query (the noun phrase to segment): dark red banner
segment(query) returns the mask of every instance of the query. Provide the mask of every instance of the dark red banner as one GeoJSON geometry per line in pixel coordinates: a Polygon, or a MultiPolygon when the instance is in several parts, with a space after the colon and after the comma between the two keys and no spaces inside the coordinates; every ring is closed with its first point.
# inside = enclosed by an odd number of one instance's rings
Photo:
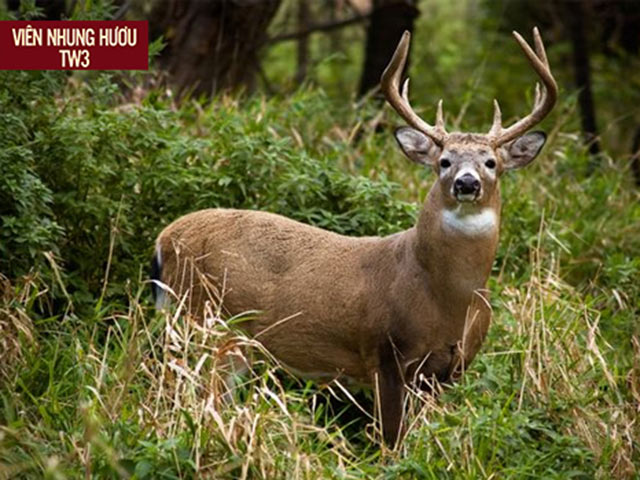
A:
{"type": "Polygon", "coordinates": [[[0,70],[148,70],[148,21],[0,21],[0,70]]]}

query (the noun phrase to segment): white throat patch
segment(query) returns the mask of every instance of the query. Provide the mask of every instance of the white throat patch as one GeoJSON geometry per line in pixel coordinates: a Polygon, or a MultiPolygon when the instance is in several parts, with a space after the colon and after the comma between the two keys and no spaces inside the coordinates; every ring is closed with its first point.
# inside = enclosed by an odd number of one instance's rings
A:
{"type": "Polygon", "coordinates": [[[459,206],[452,210],[443,210],[442,215],[442,223],[445,230],[452,232],[460,233],[469,236],[479,236],[488,234],[494,231],[497,227],[497,217],[493,208],[486,208],[474,212],[464,211],[468,209],[459,206]]]}

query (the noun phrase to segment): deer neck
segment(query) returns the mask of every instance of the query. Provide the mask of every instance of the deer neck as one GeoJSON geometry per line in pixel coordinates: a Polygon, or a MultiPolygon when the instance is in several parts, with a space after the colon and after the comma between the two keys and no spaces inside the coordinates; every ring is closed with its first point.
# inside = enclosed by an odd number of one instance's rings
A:
{"type": "Polygon", "coordinates": [[[438,181],[430,191],[425,201],[416,226],[416,239],[414,245],[416,257],[428,276],[431,289],[439,291],[446,301],[462,301],[470,296],[474,290],[485,288],[495,256],[498,240],[500,216],[500,194],[498,188],[489,200],[481,204],[458,203],[446,206],[438,181]]]}

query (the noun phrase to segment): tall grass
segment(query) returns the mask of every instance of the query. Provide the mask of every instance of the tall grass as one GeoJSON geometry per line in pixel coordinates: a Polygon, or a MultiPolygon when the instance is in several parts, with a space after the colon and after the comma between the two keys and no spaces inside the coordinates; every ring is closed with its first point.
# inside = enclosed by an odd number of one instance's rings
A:
{"type": "MultiPolygon", "coordinates": [[[[47,294],[46,286],[34,279],[2,309],[3,327],[12,326],[21,342],[20,358],[4,364],[0,437],[0,475],[46,476],[50,478],[133,476],[137,478],[187,478],[198,474],[221,478],[364,478],[403,475],[421,478],[551,477],[631,478],[636,474],[640,428],[636,421],[640,399],[637,337],[632,341],[636,360],[626,364],[610,362],[614,348],[600,335],[601,313],[587,304],[582,294],[559,277],[559,263],[538,247],[531,252],[531,272],[522,283],[493,287],[499,291],[493,324],[485,349],[460,382],[437,398],[411,391],[409,398],[407,438],[396,451],[378,450],[369,396],[356,398],[338,383],[318,385],[293,379],[252,340],[243,336],[215,312],[201,325],[176,310],[155,314],[143,299],[143,284],[131,291],[126,310],[112,312],[91,322],[73,317],[24,322],[34,301],[47,294]],[[255,357],[249,372],[237,380],[231,394],[225,389],[229,356],[255,357]],[[362,431],[341,420],[340,408],[360,414],[362,431]]],[[[537,236],[539,244],[548,232],[542,225],[537,236]]]]}
{"type": "MultiPolygon", "coordinates": [[[[639,375],[637,255],[637,194],[628,188],[626,172],[610,161],[593,177],[583,173],[586,159],[571,136],[557,135],[534,167],[504,180],[504,215],[501,245],[492,280],[494,320],[484,349],[461,381],[435,398],[412,391],[408,396],[408,436],[395,452],[381,447],[372,412],[372,393],[353,393],[339,383],[317,384],[295,378],[236,328],[243,319],[225,319],[213,311],[203,326],[182,314],[179,303],[169,312],[155,312],[149,304],[144,268],[124,282],[110,273],[124,254],[117,248],[106,248],[101,275],[105,281],[89,300],[78,295],[77,281],[52,253],[43,254],[47,269],[4,281],[0,322],[2,349],[0,396],[0,476],[63,478],[87,477],[188,478],[203,474],[216,478],[412,478],[565,477],[633,478],[640,462],[638,441],[639,375]],[[236,379],[234,391],[228,392],[229,357],[240,360],[252,357],[250,372],[236,379]]],[[[350,150],[343,167],[377,179],[381,171],[407,185],[407,191],[391,190],[408,199],[431,182],[430,175],[403,165],[390,136],[363,128],[359,144],[343,133],[360,127],[359,115],[347,114],[345,123],[298,132],[317,152],[350,150]],[[362,163],[379,152],[390,155],[385,163],[362,163]]],[[[118,215],[129,215],[128,222],[137,221],[130,211],[115,212],[105,245],[122,245],[130,232],[119,227],[118,215]]],[[[195,131],[220,118],[220,109],[211,109],[180,120],[195,131]]],[[[385,208],[368,191],[376,185],[358,181],[365,186],[359,209],[365,220],[369,208],[385,208]]],[[[325,97],[305,94],[286,100],[304,111],[309,102],[327,103],[325,97]]],[[[270,116],[283,107],[258,101],[251,104],[270,116]]],[[[229,105],[226,115],[243,115],[236,104],[229,105]]],[[[260,129],[248,134],[248,145],[263,134],[260,129]]],[[[286,147],[291,159],[300,146],[286,147]]],[[[269,129],[282,129],[274,120],[269,129]]],[[[337,217],[347,221],[353,212],[337,217]]]]}

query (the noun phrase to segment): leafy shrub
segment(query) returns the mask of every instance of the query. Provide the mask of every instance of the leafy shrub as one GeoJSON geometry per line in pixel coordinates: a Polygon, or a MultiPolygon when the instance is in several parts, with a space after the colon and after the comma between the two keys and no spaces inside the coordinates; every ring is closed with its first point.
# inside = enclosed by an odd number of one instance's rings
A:
{"type": "Polygon", "coordinates": [[[27,271],[34,262],[42,261],[41,252],[56,249],[62,230],[55,219],[52,208],[53,192],[37,171],[37,158],[33,147],[40,141],[39,128],[49,122],[49,117],[53,115],[53,95],[61,87],[64,77],[59,74],[27,72],[3,72],[2,85],[0,89],[0,170],[3,174],[0,178],[0,271],[11,273],[27,271]]]}
{"type": "Polygon", "coordinates": [[[121,293],[124,279],[136,278],[161,228],[181,215],[200,208],[217,207],[265,209],[345,234],[362,235],[385,234],[410,225],[416,208],[393,197],[397,185],[383,178],[376,181],[348,174],[339,168],[339,153],[317,148],[319,139],[332,125],[331,116],[326,110],[327,100],[322,93],[302,91],[290,98],[267,100],[256,96],[239,107],[231,101],[216,102],[204,109],[194,102],[172,112],[167,103],[153,96],[142,104],[113,108],[117,89],[110,75],[97,76],[84,85],[66,84],[64,76],[41,72],[27,73],[4,72],[0,81],[0,137],[2,142],[0,192],[2,200],[2,270],[12,277],[22,274],[42,259],[42,252],[52,250],[60,255],[69,276],[70,286],[90,298],[98,293],[111,255],[113,287],[121,293]],[[306,146],[296,145],[292,139],[292,129],[300,129],[306,146]],[[304,131],[305,118],[314,115],[314,131],[304,131]],[[64,90],[64,102],[55,92],[64,90]]]}

